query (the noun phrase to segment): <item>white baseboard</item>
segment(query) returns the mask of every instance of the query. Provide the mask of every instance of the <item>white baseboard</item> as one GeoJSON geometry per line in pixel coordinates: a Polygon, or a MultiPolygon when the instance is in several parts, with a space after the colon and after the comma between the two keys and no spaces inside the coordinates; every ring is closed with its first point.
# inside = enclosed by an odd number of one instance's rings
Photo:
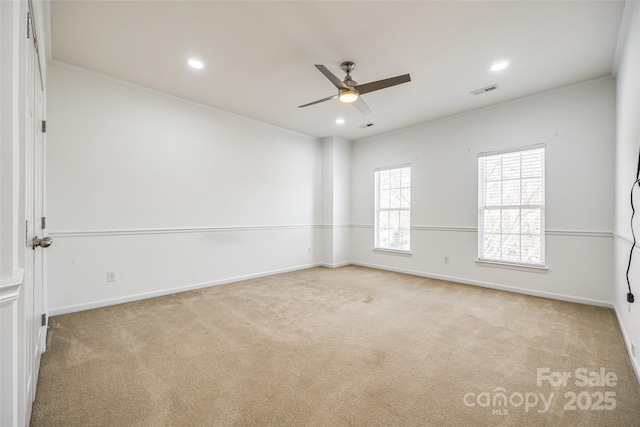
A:
{"type": "Polygon", "coordinates": [[[102,300],[93,302],[54,308],[49,308],[49,317],[93,309],[108,306],[172,294],[186,291],[200,289],[220,285],[246,280],[306,269],[321,266],[321,263],[314,263],[282,269],[268,271],[252,274],[232,277],[209,282],[205,282],[154,291],[102,300]]]}
{"type": "Polygon", "coordinates": [[[640,385],[640,366],[638,363],[637,359],[633,357],[631,350],[631,341],[629,337],[619,312],[618,306],[614,304],[614,311],[615,311],[619,327],[621,331],[628,356],[636,376],[636,379],[640,385]]]}
{"type": "Polygon", "coordinates": [[[349,265],[353,265],[353,263],[349,261],[348,262],[334,263],[320,263],[319,265],[324,267],[331,268],[337,268],[344,267],[349,265]]]}
{"type": "Polygon", "coordinates": [[[401,269],[373,264],[358,262],[353,261],[351,264],[356,265],[407,274],[441,280],[471,285],[517,293],[546,298],[564,301],[604,307],[609,308],[614,308],[611,302],[587,298],[578,297],[534,290],[503,285],[486,282],[471,280],[463,278],[451,276],[434,274],[418,271],[406,269],[401,269]]]}
{"type": "Polygon", "coordinates": [[[571,296],[514,287],[486,282],[471,280],[453,276],[441,275],[406,269],[395,268],[381,265],[352,261],[337,263],[314,263],[288,268],[268,271],[252,274],[227,278],[209,282],[204,282],[178,287],[108,299],[75,305],[51,308],[49,310],[49,317],[107,306],[192,290],[272,275],[311,268],[321,266],[329,268],[338,268],[350,265],[355,265],[389,271],[465,284],[552,299],[610,308],[615,308],[612,303],[605,301],[571,296]]]}

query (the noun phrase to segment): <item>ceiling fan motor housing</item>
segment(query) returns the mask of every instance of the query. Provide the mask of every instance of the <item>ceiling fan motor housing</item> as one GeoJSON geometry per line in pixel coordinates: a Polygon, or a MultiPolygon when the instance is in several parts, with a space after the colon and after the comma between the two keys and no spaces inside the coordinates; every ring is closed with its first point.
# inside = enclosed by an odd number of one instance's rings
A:
{"type": "Polygon", "coordinates": [[[355,69],[356,64],[354,62],[350,61],[346,61],[342,63],[341,64],[341,69],[348,74],[349,73],[354,69],[355,69]]]}
{"type": "Polygon", "coordinates": [[[355,89],[358,85],[358,82],[357,82],[350,77],[352,76],[347,75],[347,76],[343,82],[346,86],[353,90],[357,90],[355,89]]]}

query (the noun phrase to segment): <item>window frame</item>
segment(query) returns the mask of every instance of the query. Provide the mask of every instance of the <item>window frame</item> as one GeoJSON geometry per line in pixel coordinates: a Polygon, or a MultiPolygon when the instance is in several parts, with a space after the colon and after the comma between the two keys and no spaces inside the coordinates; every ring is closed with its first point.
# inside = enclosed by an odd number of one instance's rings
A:
{"type": "MultiPolygon", "coordinates": [[[[374,241],[373,250],[379,252],[383,252],[401,255],[411,255],[411,192],[413,184],[412,171],[412,165],[410,163],[397,165],[374,168],[374,241]],[[409,168],[409,207],[396,207],[380,208],[380,173],[405,168],[409,168]],[[409,225],[407,229],[408,235],[408,248],[398,248],[382,246],[379,239],[380,219],[380,212],[384,211],[389,212],[393,211],[402,212],[409,212],[409,225]]],[[[398,189],[402,190],[402,184],[398,189]]]]}
{"type": "MultiPolygon", "coordinates": [[[[545,243],[546,231],[545,225],[546,209],[546,144],[543,143],[504,150],[478,153],[478,254],[477,263],[482,264],[496,266],[513,267],[526,270],[530,269],[547,271],[546,262],[545,243]],[[510,234],[519,236],[519,244],[520,260],[507,259],[501,253],[499,258],[487,257],[484,251],[485,238],[484,213],[488,210],[504,210],[503,209],[540,210],[540,232],[536,234],[540,239],[540,262],[532,262],[522,261],[523,250],[522,245],[522,236],[535,235],[531,233],[524,233],[522,229],[522,218],[521,212],[517,215],[520,222],[519,232],[510,234]],[[484,201],[486,183],[484,165],[480,162],[490,157],[501,156],[512,154],[519,154],[536,150],[542,150],[542,161],[540,179],[541,203],[522,204],[522,186],[523,178],[521,166],[519,170],[520,174],[519,178],[505,179],[501,173],[501,186],[500,192],[501,198],[501,203],[488,209],[484,201]],[[520,185],[520,202],[516,204],[502,204],[504,196],[503,183],[509,180],[518,180],[520,185]]],[[[504,235],[509,234],[500,229],[499,233],[490,233],[499,235],[501,243],[504,235]]],[[[524,177],[529,179],[536,177],[524,177]]]]}

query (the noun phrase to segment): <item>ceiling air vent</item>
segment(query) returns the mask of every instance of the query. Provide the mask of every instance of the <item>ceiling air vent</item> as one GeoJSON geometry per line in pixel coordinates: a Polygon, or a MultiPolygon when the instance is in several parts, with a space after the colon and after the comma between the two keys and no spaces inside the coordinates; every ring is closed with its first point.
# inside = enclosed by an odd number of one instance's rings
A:
{"type": "Polygon", "coordinates": [[[487,86],[479,89],[474,90],[470,92],[473,95],[477,95],[492,91],[497,89],[500,87],[496,84],[492,84],[494,85],[487,86]]]}
{"type": "Polygon", "coordinates": [[[365,123],[367,124],[363,124],[358,127],[362,128],[366,128],[374,126],[374,123],[365,123]]]}

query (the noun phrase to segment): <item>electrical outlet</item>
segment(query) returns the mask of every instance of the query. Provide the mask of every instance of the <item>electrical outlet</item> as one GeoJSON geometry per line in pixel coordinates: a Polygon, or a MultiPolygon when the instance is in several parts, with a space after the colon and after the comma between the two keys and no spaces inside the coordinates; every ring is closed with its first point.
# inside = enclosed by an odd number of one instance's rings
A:
{"type": "Polygon", "coordinates": [[[449,264],[449,257],[447,256],[445,256],[443,262],[445,264],[449,264]]]}
{"type": "Polygon", "coordinates": [[[633,357],[636,357],[636,346],[634,342],[632,340],[631,343],[631,352],[633,357]]]}
{"type": "Polygon", "coordinates": [[[117,278],[116,272],[112,271],[108,271],[110,272],[107,272],[107,282],[114,282],[118,279],[117,278]]]}
{"type": "Polygon", "coordinates": [[[312,249],[310,248],[308,248],[308,254],[312,254],[312,249]]]}

